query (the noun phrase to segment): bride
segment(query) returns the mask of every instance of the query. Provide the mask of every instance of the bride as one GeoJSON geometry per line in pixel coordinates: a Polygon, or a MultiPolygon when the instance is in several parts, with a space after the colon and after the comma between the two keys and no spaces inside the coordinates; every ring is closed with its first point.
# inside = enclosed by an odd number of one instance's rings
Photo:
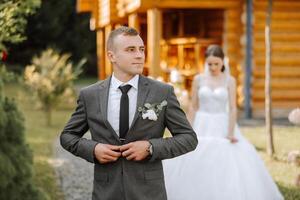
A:
{"type": "Polygon", "coordinates": [[[282,200],[283,198],[276,185],[272,179],[255,149],[242,135],[236,123],[236,85],[235,80],[230,74],[228,65],[224,61],[224,54],[220,46],[216,45],[210,45],[205,54],[206,59],[205,72],[196,76],[194,79],[192,89],[192,102],[189,114],[189,118],[198,137],[199,144],[196,150],[185,155],[172,159],[163,161],[166,189],[169,200],[282,200]]]}

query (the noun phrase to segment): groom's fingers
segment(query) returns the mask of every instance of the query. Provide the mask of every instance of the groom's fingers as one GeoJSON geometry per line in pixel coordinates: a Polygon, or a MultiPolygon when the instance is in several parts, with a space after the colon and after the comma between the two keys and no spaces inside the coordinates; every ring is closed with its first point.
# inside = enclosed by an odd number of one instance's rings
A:
{"type": "Polygon", "coordinates": [[[129,149],[127,150],[123,152],[122,151],[122,156],[125,157],[127,157],[133,153],[132,149],[129,149]]]}
{"type": "Polygon", "coordinates": [[[101,163],[106,163],[115,161],[121,156],[121,152],[114,151],[114,149],[119,149],[119,147],[112,145],[98,143],[95,148],[94,153],[97,160],[101,163]]]}
{"type": "Polygon", "coordinates": [[[113,162],[117,160],[120,157],[121,153],[115,152],[109,150],[105,152],[104,153],[100,158],[100,162],[103,163],[113,162]]]}
{"type": "Polygon", "coordinates": [[[99,159],[99,162],[103,164],[104,163],[114,162],[119,158],[117,157],[110,156],[108,155],[104,155],[100,157],[102,158],[99,159]]]}
{"type": "Polygon", "coordinates": [[[121,152],[117,152],[109,149],[104,153],[107,155],[114,157],[120,157],[121,156],[121,152]]]}
{"type": "Polygon", "coordinates": [[[133,146],[133,143],[129,143],[124,145],[123,144],[120,148],[119,146],[121,152],[123,152],[129,149],[133,146]]]}
{"type": "Polygon", "coordinates": [[[131,156],[126,157],[127,160],[135,160],[135,157],[137,157],[133,154],[129,155],[131,156]]]}
{"type": "Polygon", "coordinates": [[[120,146],[113,145],[109,145],[108,143],[107,147],[113,151],[120,151],[120,146]]]}
{"type": "Polygon", "coordinates": [[[109,163],[109,162],[113,162],[113,161],[102,158],[101,158],[99,162],[102,164],[109,163]]]}
{"type": "Polygon", "coordinates": [[[119,158],[117,157],[116,157],[108,155],[104,155],[103,158],[104,160],[111,161],[115,161],[119,158]]]}

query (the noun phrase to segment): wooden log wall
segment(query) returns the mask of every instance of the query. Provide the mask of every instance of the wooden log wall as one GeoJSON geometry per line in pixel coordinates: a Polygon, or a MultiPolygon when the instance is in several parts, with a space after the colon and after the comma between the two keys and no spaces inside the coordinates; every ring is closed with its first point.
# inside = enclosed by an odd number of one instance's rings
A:
{"type": "Polygon", "coordinates": [[[242,1],[236,1],[234,7],[225,10],[224,15],[224,19],[223,46],[226,56],[228,56],[231,73],[236,79],[237,83],[237,103],[239,107],[243,107],[244,96],[243,92],[244,78],[244,71],[242,66],[244,61],[242,58],[243,52],[243,48],[241,42],[243,35],[244,26],[241,19],[242,15],[243,7],[242,9],[243,3],[242,1]]]}
{"type": "MultiPolygon", "coordinates": [[[[273,108],[279,108],[290,109],[300,106],[300,11],[300,1],[296,0],[273,0],[273,11],[271,27],[272,43],[272,92],[273,108]]],[[[267,0],[256,0],[254,3],[254,17],[253,54],[254,58],[252,90],[253,95],[252,100],[254,109],[259,109],[264,108],[264,100],[265,96],[264,92],[265,70],[265,37],[264,32],[266,20],[267,0]]]]}

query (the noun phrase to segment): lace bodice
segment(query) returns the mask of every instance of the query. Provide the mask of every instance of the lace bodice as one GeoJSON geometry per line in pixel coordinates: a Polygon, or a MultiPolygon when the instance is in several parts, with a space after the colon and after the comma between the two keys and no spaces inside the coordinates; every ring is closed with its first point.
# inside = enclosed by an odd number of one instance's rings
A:
{"type": "Polygon", "coordinates": [[[224,86],[220,86],[213,89],[212,87],[206,85],[199,80],[200,85],[199,86],[198,90],[199,106],[199,111],[202,111],[212,113],[220,113],[227,112],[228,102],[228,93],[227,84],[224,84],[224,86]]]}

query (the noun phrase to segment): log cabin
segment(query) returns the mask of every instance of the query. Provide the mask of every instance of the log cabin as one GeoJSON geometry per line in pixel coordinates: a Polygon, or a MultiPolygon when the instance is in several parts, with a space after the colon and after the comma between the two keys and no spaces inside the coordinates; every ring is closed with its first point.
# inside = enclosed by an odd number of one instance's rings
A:
{"type": "MultiPolygon", "coordinates": [[[[247,7],[250,0],[77,0],[77,12],[90,12],[90,29],[97,32],[98,79],[103,79],[111,74],[112,68],[105,54],[106,40],[110,31],[122,24],[136,28],[140,33],[147,47],[146,56],[145,74],[154,77],[162,77],[165,81],[169,80],[170,69],[178,69],[184,77],[185,88],[189,89],[194,75],[203,70],[204,52],[209,44],[221,44],[228,58],[232,75],[237,78],[237,100],[239,108],[243,108],[245,104],[245,98],[248,97],[254,114],[258,116],[263,113],[265,100],[264,88],[265,84],[265,30],[267,6],[267,0],[254,0],[250,1],[252,7],[250,25],[251,29],[250,37],[247,33],[247,7]],[[251,56],[247,56],[247,41],[251,37],[252,45],[249,51],[251,56]],[[246,86],[246,77],[250,77],[251,82],[246,86]],[[247,66],[246,59],[250,59],[251,66],[247,66]],[[247,88],[250,95],[244,95],[247,88]]],[[[272,93],[273,109],[281,116],[286,116],[291,109],[300,106],[300,0],[273,0],[273,7],[271,27],[272,53],[272,93]]]]}

